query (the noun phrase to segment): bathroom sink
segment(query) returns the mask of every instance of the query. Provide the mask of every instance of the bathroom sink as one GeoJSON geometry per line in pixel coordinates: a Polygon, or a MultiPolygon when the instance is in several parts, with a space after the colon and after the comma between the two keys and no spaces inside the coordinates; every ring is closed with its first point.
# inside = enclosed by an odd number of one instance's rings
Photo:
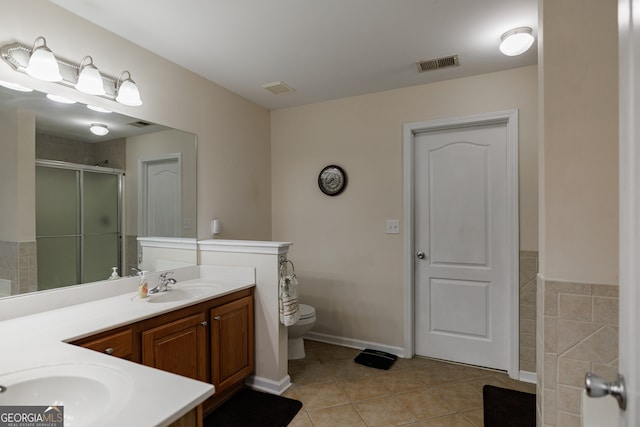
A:
{"type": "MultiPolygon", "coordinates": [[[[128,401],[133,392],[133,381],[127,374],[119,370],[105,365],[95,364],[71,363],[44,366],[18,371],[0,376],[0,406],[17,405],[56,407],[64,407],[64,427],[93,425],[108,425],[108,419],[117,414],[128,401]]],[[[54,407],[47,411],[57,411],[54,407]]]]}
{"type": "Polygon", "coordinates": [[[146,300],[150,303],[157,303],[176,302],[188,300],[206,296],[215,293],[220,287],[213,284],[197,283],[192,284],[178,285],[172,286],[169,290],[155,294],[150,295],[146,300]]]}

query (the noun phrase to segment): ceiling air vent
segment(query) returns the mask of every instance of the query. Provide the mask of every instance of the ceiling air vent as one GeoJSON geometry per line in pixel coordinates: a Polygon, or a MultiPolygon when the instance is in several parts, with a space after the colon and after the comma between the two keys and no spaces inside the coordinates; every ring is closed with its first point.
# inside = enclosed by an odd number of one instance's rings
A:
{"type": "Polygon", "coordinates": [[[152,125],[151,124],[151,123],[143,121],[135,121],[137,122],[132,122],[128,124],[135,127],[140,127],[140,128],[148,126],[152,125]]]}
{"type": "Polygon", "coordinates": [[[285,94],[295,92],[295,89],[288,85],[282,81],[275,82],[269,83],[261,85],[263,88],[276,95],[285,94]]]}
{"type": "Polygon", "coordinates": [[[418,68],[419,72],[433,71],[434,70],[451,67],[458,66],[459,64],[458,55],[452,55],[450,56],[444,57],[426,60],[417,62],[416,64],[418,68]]]}

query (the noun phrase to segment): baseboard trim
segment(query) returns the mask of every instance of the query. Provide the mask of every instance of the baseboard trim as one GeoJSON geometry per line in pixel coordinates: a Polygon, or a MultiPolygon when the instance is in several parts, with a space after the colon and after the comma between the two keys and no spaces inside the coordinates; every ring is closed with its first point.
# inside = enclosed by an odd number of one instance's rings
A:
{"type": "Polygon", "coordinates": [[[253,375],[249,377],[245,380],[245,385],[255,390],[261,391],[277,395],[281,395],[289,389],[292,385],[291,380],[289,375],[287,375],[279,381],[275,381],[270,379],[253,375]]]}
{"type": "Polygon", "coordinates": [[[524,371],[520,370],[522,371],[519,371],[519,380],[525,382],[535,384],[537,383],[537,376],[536,372],[524,371]]]}
{"type": "Polygon", "coordinates": [[[309,332],[303,337],[306,339],[352,348],[359,349],[361,350],[367,348],[378,350],[393,354],[398,356],[404,358],[404,348],[392,346],[360,340],[336,336],[313,332],[309,332]]]}

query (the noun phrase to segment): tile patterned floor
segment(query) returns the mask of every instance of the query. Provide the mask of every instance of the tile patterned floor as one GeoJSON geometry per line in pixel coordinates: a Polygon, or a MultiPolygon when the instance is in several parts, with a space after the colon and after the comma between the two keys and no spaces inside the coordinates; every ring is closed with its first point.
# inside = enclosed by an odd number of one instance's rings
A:
{"type": "Polygon", "coordinates": [[[302,401],[303,407],[291,423],[289,427],[390,427],[394,426],[449,427],[462,427],[483,426],[482,387],[487,384],[535,393],[535,385],[513,380],[503,373],[424,358],[398,359],[388,371],[366,367],[355,363],[353,359],[361,351],[353,349],[305,340],[306,359],[289,362],[289,372],[294,385],[284,396],[302,401]]]}

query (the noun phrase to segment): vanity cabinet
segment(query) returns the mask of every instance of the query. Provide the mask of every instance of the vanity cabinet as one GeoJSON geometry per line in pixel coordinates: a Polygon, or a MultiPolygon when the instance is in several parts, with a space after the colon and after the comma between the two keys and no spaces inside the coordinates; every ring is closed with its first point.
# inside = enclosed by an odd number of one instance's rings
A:
{"type": "Polygon", "coordinates": [[[72,343],[89,349],[136,362],[138,362],[137,351],[134,350],[135,344],[133,329],[131,326],[125,327],[99,334],[72,343]]]}
{"type": "Polygon", "coordinates": [[[74,344],[177,374],[213,384],[216,393],[202,404],[205,413],[219,405],[236,390],[242,387],[246,377],[253,373],[255,367],[254,356],[254,315],[253,288],[239,291],[146,319],[139,322],[72,342],[74,344]]]}
{"type": "Polygon", "coordinates": [[[216,388],[216,393],[224,394],[236,384],[242,384],[242,380],[252,373],[254,369],[254,314],[252,297],[245,297],[214,308],[210,311],[211,325],[212,382],[216,388]]]}
{"type": "Polygon", "coordinates": [[[201,381],[207,381],[207,355],[206,351],[207,339],[207,323],[205,319],[205,313],[197,313],[141,332],[141,358],[142,364],[201,381]]]}

